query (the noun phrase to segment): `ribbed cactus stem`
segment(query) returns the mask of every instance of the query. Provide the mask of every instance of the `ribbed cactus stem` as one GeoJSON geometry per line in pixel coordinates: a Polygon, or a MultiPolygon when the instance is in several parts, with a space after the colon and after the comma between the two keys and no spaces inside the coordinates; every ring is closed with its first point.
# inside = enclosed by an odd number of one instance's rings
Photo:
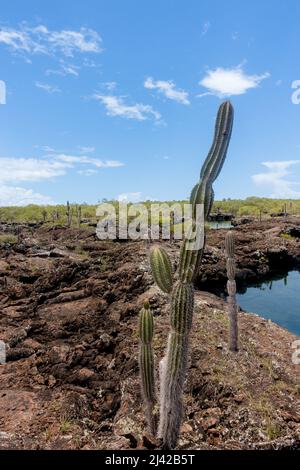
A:
{"type": "Polygon", "coordinates": [[[227,232],[225,239],[225,244],[226,256],[229,258],[234,258],[235,251],[234,242],[234,237],[232,232],[227,232]]]}
{"type": "Polygon", "coordinates": [[[140,367],[141,389],[146,409],[146,416],[150,432],[155,436],[156,428],[155,418],[153,414],[153,410],[155,402],[155,389],[154,366],[154,357],[152,347],[153,332],[154,328],[153,316],[148,303],[146,302],[140,313],[140,322],[139,326],[140,346],[139,363],[140,367]]]}
{"type": "Polygon", "coordinates": [[[212,145],[200,173],[200,178],[204,178],[208,173],[213,182],[217,178],[221,170],[225,160],[231,136],[233,121],[233,108],[230,102],[228,101],[222,103],[218,111],[215,127],[215,133],[212,145]]]}
{"type": "Polygon", "coordinates": [[[228,232],[225,239],[225,249],[227,258],[226,261],[226,266],[228,279],[227,284],[228,299],[227,300],[228,304],[229,320],[229,349],[234,352],[238,352],[238,315],[236,299],[236,292],[235,271],[234,248],[234,237],[232,233],[228,232]]]}
{"type": "MultiPolygon", "coordinates": [[[[162,441],[162,448],[167,449],[175,448],[178,437],[183,413],[182,398],[184,382],[187,369],[189,337],[192,323],[194,299],[193,282],[197,274],[201,261],[205,243],[204,223],[208,217],[213,203],[214,195],[212,186],[221,169],[224,162],[231,134],[233,118],[233,108],[229,102],[225,102],[220,107],[217,118],[213,144],[201,170],[200,179],[191,193],[192,215],[192,230],[201,222],[197,218],[197,205],[202,205],[203,211],[203,217],[201,221],[204,241],[191,250],[190,240],[186,239],[183,243],[180,254],[179,271],[179,280],[173,287],[171,294],[171,327],[166,354],[160,364],[160,379],[161,383],[160,400],[160,412],[159,437],[162,441]]],[[[152,267],[153,275],[156,281],[158,277],[157,272],[159,272],[159,281],[162,285],[162,271],[152,267]]],[[[164,280],[169,289],[170,282],[164,280]]]]}
{"type": "Polygon", "coordinates": [[[229,280],[234,281],[235,279],[235,263],[233,258],[227,258],[226,264],[227,274],[229,280]]]}
{"type": "Polygon", "coordinates": [[[193,285],[190,283],[183,283],[179,280],[175,285],[172,293],[171,316],[171,331],[169,335],[166,357],[161,362],[161,411],[158,435],[163,441],[162,447],[166,449],[171,449],[175,447],[179,434],[183,408],[182,397],[188,357],[188,348],[189,334],[192,324],[192,320],[194,304],[194,298],[193,285]]]}
{"type": "Polygon", "coordinates": [[[172,289],[173,283],[173,278],[172,267],[171,262],[167,253],[164,249],[158,246],[154,246],[151,250],[150,255],[150,263],[153,276],[156,283],[161,290],[166,293],[170,293],[172,289]]]}

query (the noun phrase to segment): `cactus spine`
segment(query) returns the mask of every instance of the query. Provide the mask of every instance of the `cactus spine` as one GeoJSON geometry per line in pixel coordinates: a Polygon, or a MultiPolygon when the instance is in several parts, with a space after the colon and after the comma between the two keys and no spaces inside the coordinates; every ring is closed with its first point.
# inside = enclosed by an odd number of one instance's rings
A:
{"type": "Polygon", "coordinates": [[[153,316],[148,302],[145,302],[144,307],[140,313],[139,335],[140,337],[140,349],[139,360],[141,384],[142,393],[146,407],[146,415],[150,432],[155,435],[155,419],[153,414],[153,410],[155,401],[155,390],[154,367],[154,359],[152,347],[153,332],[154,328],[153,316]]]}
{"type": "Polygon", "coordinates": [[[228,299],[229,323],[229,349],[234,352],[238,351],[238,316],[236,300],[236,292],[235,271],[234,248],[234,237],[232,233],[228,232],[225,239],[225,248],[227,260],[226,261],[226,266],[228,279],[227,283],[228,299]]]}
{"type": "MultiPolygon", "coordinates": [[[[175,447],[178,438],[183,412],[182,394],[187,367],[189,343],[189,335],[192,323],[194,300],[193,282],[198,272],[205,244],[205,233],[203,243],[193,249],[190,248],[190,240],[186,239],[183,243],[180,254],[179,271],[179,280],[173,286],[169,273],[170,261],[166,252],[156,249],[152,251],[151,264],[154,279],[163,291],[171,293],[171,329],[169,335],[166,354],[160,364],[160,419],[158,435],[162,442],[162,448],[171,449],[175,447]]],[[[231,135],[233,119],[233,109],[230,102],[224,102],[220,107],[217,116],[213,143],[202,168],[199,181],[193,189],[190,200],[192,207],[192,230],[198,227],[199,223],[197,219],[197,205],[203,205],[204,211],[204,221],[206,221],[212,207],[214,196],[212,185],[219,174],[223,165],[231,135]]],[[[204,230],[203,222],[200,229],[204,230]]]]}

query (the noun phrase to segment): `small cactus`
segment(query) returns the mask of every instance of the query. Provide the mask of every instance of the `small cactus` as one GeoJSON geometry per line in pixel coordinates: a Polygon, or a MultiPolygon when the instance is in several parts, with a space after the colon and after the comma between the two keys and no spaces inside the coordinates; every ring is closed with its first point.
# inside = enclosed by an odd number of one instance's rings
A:
{"type": "Polygon", "coordinates": [[[173,278],[172,267],[171,262],[167,253],[164,249],[158,246],[154,246],[151,250],[150,255],[150,263],[153,276],[156,283],[161,290],[166,293],[170,293],[172,289],[173,283],[173,278]]]}
{"type": "Polygon", "coordinates": [[[140,348],[139,361],[140,369],[141,387],[142,393],[146,407],[146,415],[150,432],[154,435],[156,430],[155,419],[153,414],[153,410],[155,401],[155,389],[154,366],[154,357],[152,347],[153,332],[154,328],[153,316],[148,302],[145,302],[144,307],[140,313],[139,333],[140,339],[140,348]]]}
{"type": "Polygon", "coordinates": [[[225,248],[227,260],[226,261],[226,266],[228,279],[227,284],[228,299],[229,321],[229,349],[234,352],[238,351],[238,316],[236,298],[235,266],[234,255],[234,237],[232,233],[228,232],[225,239],[225,248]]]}

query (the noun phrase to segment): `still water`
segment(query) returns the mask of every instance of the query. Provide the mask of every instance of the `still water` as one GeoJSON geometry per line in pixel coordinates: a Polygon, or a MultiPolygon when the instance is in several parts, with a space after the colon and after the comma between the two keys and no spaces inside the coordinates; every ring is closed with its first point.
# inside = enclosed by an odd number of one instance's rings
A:
{"type": "Polygon", "coordinates": [[[291,271],[283,277],[264,282],[247,288],[237,294],[237,301],[241,308],[247,311],[256,313],[265,318],[270,319],[274,322],[282,326],[292,332],[300,336],[300,271],[291,271]]]}
{"type": "Polygon", "coordinates": [[[209,228],[214,229],[228,229],[232,228],[232,226],[231,221],[221,221],[217,222],[208,222],[209,228]]]}

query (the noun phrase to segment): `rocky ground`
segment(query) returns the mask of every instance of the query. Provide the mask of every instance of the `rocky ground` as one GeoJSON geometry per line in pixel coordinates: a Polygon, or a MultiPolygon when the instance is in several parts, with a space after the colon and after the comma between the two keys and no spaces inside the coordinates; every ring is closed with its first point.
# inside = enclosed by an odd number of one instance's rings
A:
{"type": "MultiPolygon", "coordinates": [[[[0,449],[109,449],[154,448],[158,443],[147,433],[139,387],[137,320],[139,311],[145,299],[149,299],[155,315],[154,351],[158,362],[164,352],[169,322],[167,298],[154,287],[147,260],[148,247],[146,242],[117,242],[96,240],[93,230],[85,229],[49,228],[45,226],[34,229],[23,227],[17,239],[6,232],[0,233],[0,337],[7,345],[7,364],[0,366],[0,449]]],[[[224,230],[212,231],[208,235],[206,252],[197,282],[196,307],[191,342],[191,356],[185,396],[185,416],[178,449],[267,449],[300,448],[300,365],[293,365],[291,344],[297,337],[278,326],[255,315],[240,312],[240,353],[234,354],[227,350],[228,320],[224,300],[203,290],[222,290],[226,281],[223,251],[224,230]]],[[[238,278],[239,283],[261,279],[272,273],[300,265],[300,220],[288,219],[236,226],[238,278]]],[[[176,264],[177,244],[163,243],[176,264]]]]}

